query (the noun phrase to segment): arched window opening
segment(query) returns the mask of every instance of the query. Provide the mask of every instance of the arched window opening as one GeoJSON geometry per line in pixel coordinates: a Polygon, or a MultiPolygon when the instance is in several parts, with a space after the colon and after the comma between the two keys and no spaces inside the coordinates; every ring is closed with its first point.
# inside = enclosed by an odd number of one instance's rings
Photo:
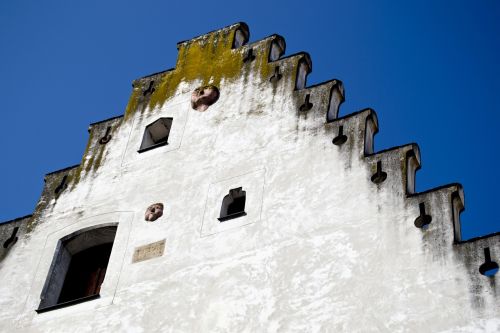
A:
{"type": "Polygon", "coordinates": [[[241,24],[241,26],[235,31],[234,36],[233,44],[233,48],[238,48],[244,45],[248,42],[249,36],[249,30],[247,25],[245,24],[241,24]]]}
{"type": "Polygon", "coordinates": [[[278,36],[276,36],[276,37],[271,43],[270,49],[269,52],[269,62],[273,62],[278,60],[285,52],[286,45],[285,41],[282,37],[278,36]]]}
{"type": "Polygon", "coordinates": [[[81,298],[99,294],[100,288],[105,276],[107,266],[111,252],[112,243],[106,243],[82,251],[76,254],[72,257],[58,301],[58,303],[62,303],[81,298]]]}
{"type": "Polygon", "coordinates": [[[116,232],[116,225],[110,225],[78,231],[59,240],[47,278],[41,296],[41,301],[39,307],[36,311],[39,313],[97,298],[99,297],[102,284],[104,280],[116,232]]]}
{"type": "Polygon", "coordinates": [[[298,65],[296,77],[296,84],[295,88],[296,90],[300,90],[305,88],[307,84],[307,78],[308,74],[312,71],[312,64],[308,56],[304,56],[299,62],[298,65]]]}
{"type": "Polygon", "coordinates": [[[245,209],[246,195],[246,191],[243,191],[241,186],[240,188],[231,189],[228,194],[224,197],[221,208],[220,215],[218,219],[221,223],[228,220],[246,215],[245,209]]]}

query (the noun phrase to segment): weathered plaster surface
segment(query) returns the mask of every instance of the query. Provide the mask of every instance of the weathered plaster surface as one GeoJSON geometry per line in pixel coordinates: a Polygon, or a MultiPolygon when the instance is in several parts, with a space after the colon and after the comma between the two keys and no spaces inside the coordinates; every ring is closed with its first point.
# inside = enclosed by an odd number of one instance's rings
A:
{"type": "Polygon", "coordinates": [[[454,184],[423,193],[414,193],[414,173],[421,163],[417,145],[406,145],[382,152],[373,152],[373,135],[379,130],[376,115],[370,109],[336,120],[344,91],[339,80],[295,91],[298,65],[306,53],[271,61],[283,54],[284,40],[276,35],[233,50],[234,32],[247,26],[238,24],[179,44],[179,57],[175,69],[136,80],[125,116],[90,125],[89,143],[79,166],[46,175],[46,186],[33,216],[0,226],[0,235],[7,238],[13,225],[21,225],[18,242],[0,254],[0,332],[436,332],[500,332],[500,293],[496,285],[498,278],[479,275],[478,268],[483,261],[483,247],[490,247],[493,261],[500,261],[500,235],[461,244],[458,213],[464,206],[461,186],[454,184]],[[40,314],[35,313],[58,240],[83,228],[109,224],[119,224],[107,272],[99,299],[40,314]],[[138,154],[145,126],[161,117],[174,117],[168,145],[138,154]],[[223,197],[233,188],[242,186],[247,193],[246,216],[220,223],[217,219],[223,197]],[[206,84],[215,84],[220,90],[220,99],[203,113],[191,109],[190,99],[193,89],[206,84]],[[133,263],[135,248],[165,239],[163,256],[133,263]],[[144,222],[144,210],[153,202],[164,203],[164,215],[154,222],[144,222]],[[424,230],[413,226],[422,201],[433,222],[424,230]],[[388,178],[378,185],[369,181],[379,160],[388,178]],[[348,140],[340,147],[331,143],[341,125],[348,140]],[[313,107],[306,111],[299,111],[308,93],[313,107]],[[277,65],[283,77],[275,83],[269,82],[277,65]],[[68,186],[56,195],[55,191],[66,174],[68,186]],[[242,62],[249,48],[253,49],[254,61],[242,62]],[[109,132],[112,138],[103,145],[98,141],[109,132]]]}

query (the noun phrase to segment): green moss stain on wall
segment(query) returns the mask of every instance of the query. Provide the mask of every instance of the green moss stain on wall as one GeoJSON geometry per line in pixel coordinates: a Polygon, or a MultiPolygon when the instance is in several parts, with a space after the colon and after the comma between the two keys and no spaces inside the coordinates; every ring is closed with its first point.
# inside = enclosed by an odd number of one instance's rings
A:
{"type": "Polygon", "coordinates": [[[92,170],[95,172],[100,166],[103,158],[105,147],[105,145],[98,145],[100,146],[98,150],[98,152],[96,152],[96,157],[92,166],[92,170]]]}
{"type": "Polygon", "coordinates": [[[158,106],[162,106],[165,101],[173,95],[182,81],[188,82],[195,80],[201,81],[201,85],[213,84],[219,88],[222,78],[231,79],[240,75],[242,64],[242,58],[240,53],[236,50],[230,49],[234,35],[234,30],[230,31],[226,31],[222,30],[202,37],[198,40],[180,44],[178,58],[175,70],[168,73],[162,77],[149,101],[149,107],[152,109],[158,106]]]}
{"type": "Polygon", "coordinates": [[[80,165],[77,169],[75,173],[74,181],[72,184],[71,189],[72,191],[79,182],[81,178],[81,173],[84,168],[87,161],[86,158],[91,148],[92,144],[94,140],[94,130],[90,131],[88,141],[80,165]]]}
{"type": "Polygon", "coordinates": [[[125,111],[124,119],[126,120],[133,114],[134,114],[138,107],[139,101],[141,94],[142,93],[140,88],[138,87],[134,87],[125,111]]]}
{"type": "Polygon", "coordinates": [[[99,140],[106,132],[107,127],[111,125],[111,130],[109,134],[113,137],[117,129],[120,125],[120,122],[116,122],[112,123],[107,123],[95,126],[90,131],[88,141],[79,167],[75,171],[71,187],[72,191],[80,181],[82,177],[82,173],[85,169],[85,175],[92,171],[93,172],[97,171],[101,165],[106,152],[107,144],[100,144],[99,140]]]}
{"type": "Polygon", "coordinates": [[[234,26],[229,28],[217,31],[211,33],[180,44],[177,62],[175,69],[161,74],[155,81],[155,90],[150,96],[148,101],[141,95],[149,82],[142,87],[138,84],[133,90],[125,112],[125,121],[137,111],[144,112],[147,106],[152,110],[157,107],[161,107],[165,102],[174,95],[180,83],[185,82],[200,81],[200,85],[212,84],[220,88],[221,81],[235,79],[241,77],[243,71],[252,70],[258,73],[261,78],[268,78],[274,68],[267,63],[268,50],[271,39],[252,47],[257,57],[249,66],[243,63],[244,48],[232,49],[233,39],[238,26],[234,26]]]}

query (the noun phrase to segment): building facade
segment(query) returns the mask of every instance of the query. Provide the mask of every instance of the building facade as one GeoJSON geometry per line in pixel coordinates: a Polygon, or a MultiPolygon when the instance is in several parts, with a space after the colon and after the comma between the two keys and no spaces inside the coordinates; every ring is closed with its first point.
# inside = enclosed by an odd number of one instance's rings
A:
{"type": "Polygon", "coordinates": [[[80,164],[45,175],[44,190],[33,214],[0,225],[0,332],[441,332],[500,331],[500,287],[496,287],[500,244],[499,233],[464,242],[460,234],[460,214],[464,207],[464,196],[461,184],[450,184],[419,193],[415,192],[415,175],[421,164],[418,145],[408,144],[377,152],[372,147],[378,128],[377,115],[371,108],[338,118],[338,110],[345,97],[342,83],[336,79],[308,87],[306,80],[313,67],[308,53],[285,56],[285,40],[277,34],[250,44],[247,24],[240,23],[179,43],[176,68],[134,80],[132,93],[124,115],[89,125],[89,141],[80,164]]]}

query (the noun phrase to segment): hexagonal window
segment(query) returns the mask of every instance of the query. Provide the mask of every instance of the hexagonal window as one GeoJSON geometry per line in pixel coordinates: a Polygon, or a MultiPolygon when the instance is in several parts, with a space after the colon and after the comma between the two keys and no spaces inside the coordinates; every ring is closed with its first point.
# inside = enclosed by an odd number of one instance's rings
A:
{"type": "Polygon", "coordinates": [[[139,151],[138,149],[139,154],[148,150],[163,146],[168,144],[168,138],[172,124],[174,118],[167,118],[163,117],[165,118],[160,118],[147,126],[144,133],[142,142],[139,151]]]}

